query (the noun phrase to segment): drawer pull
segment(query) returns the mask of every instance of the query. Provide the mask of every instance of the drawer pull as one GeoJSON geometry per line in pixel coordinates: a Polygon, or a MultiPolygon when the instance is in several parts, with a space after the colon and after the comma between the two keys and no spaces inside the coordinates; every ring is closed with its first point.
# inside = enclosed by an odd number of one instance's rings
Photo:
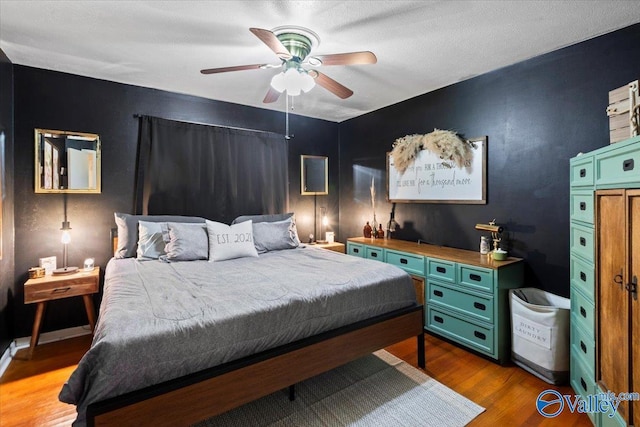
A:
{"type": "Polygon", "coordinates": [[[584,168],[582,169],[580,169],[579,174],[580,177],[582,178],[586,177],[586,169],[584,168]]]}
{"type": "Polygon", "coordinates": [[[583,378],[580,378],[580,383],[586,393],[587,390],[587,385],[583,378]]]}
{"type": "Polygon", "coordinates": [[[580,309],[580,314],[585,318],[587,318],[587,314],[585,308],[581,306],[580,309]]]}
{"type": "Polygon", "coordinates": [[[378,254],[376,252],[372,252],[371,255],[371,257],[376,258],[377,258],[378,254]]]}
{"type": "Polygon", "coordinates": [[[359,253],[359,249],[358,248],[354,248],[351,250],[355,253],[359,253]]]}
{"type": "Polygon", "coordinates": [[[580,237],[579,242],[581,246],[585,246],[586,248],[586,239],[584,237],[580,237]]]}
{"type": "Polygon", "coordinates": [[[580,209],[581,211],[585,211],[586,209],[586,203],[584,202],[580,202],[580,209]]]}
{"type": "Polygon", "coordinates": [[[585,282],[586,282],[586,274],[584,272],[580,272],[580,279],[585,282]]]}
{"type": "Polygon", "coordinates": [[[485,340],[486,340],[486,336],[485,334],[478,331],[474,331],[474,336],[480,339],[485,340]]]}
{"type": "Polygon", "coordinates": [[[443,297],[443,292],[439,290],[434,290],[433,293],[434,295],[439,297],[443,297]]]}
{"type": "Polygon", "coordinates": [[[632,171],[634,168],[634,160],[632,159],[628,159],[623,161],[623,171],[632,171]]]}
{"type": "Polygon", "coordinates": [[[580,347],[582,351],[586,354],[587,354],[587,348],[585,343],[581,340],[580,343],[580,347]]]}
{"type": "Polygon", "coordinates": [[[477,274],[472,274],[474,273],[470,274],[469,279],[478,282],[482,281],[481,280],[481,276],[477,274]]]}
{"type": "Polygon", "coordinates": [[[438,316],[434,316],[434,320],[435,322],[443,324],[444,323],[444,319],[442,317],[438,316]]]}
{"type": "Polygon", "coordinates": [[[57,288],[52,291],[53,294],[64,293],[70,290],[72,288],[70,287],[67,287],[63,288],[57,288]]]}
{"type": "Polygon", "coordinates": [[[478,302],[474,302],[474,308],[481,310],[486,310],[486,305],[478,302]]]}
{"type": "Polygon", "coordinates": [[[404,258],[401,258],[400,261],[401,264],[406,264],[404,265],[408,264],[408,260],[404,258]]]}
{"type": "Polygon", "coordinates": [[[446,273],[446,268],[439,266],[435,268],[438,273],[444,273],[442,274],[446,273]]]}

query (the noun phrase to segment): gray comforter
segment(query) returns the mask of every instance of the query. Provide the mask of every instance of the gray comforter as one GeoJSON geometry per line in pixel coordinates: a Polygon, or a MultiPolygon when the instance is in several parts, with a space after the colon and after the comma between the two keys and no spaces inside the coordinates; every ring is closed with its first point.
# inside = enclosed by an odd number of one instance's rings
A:
{"type": "Polygon", "coordinates": [[[245,258],[213,263],[202,261],[168,263],[130,259],[112,259],[106,267],[104,290],[98,321],[92,345],[60,392],[60,401],[77,405],[78,417],[74,425],[84,425],[86,407],[91,403],[181,376],[397,309],[417,304],[411,278],[400,269],[384,263],[362,259],[316,248],[302,248],[270,252],[255,258],[245,258]]]}

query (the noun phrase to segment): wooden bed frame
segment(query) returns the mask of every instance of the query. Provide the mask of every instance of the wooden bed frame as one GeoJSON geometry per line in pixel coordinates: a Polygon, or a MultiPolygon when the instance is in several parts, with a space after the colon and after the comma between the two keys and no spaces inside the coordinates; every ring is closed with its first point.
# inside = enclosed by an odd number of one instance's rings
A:
{"type": "Polygon", "coordinates": [[[126,394],[90,404],[87,409],[87,426],[153,425],[158,426],[172,426],[189,425],[222,413],[269,394],[286,388],[311,377],[330,370],[380,349],[413,337],[417,339],[418,366],[425,369],[424,326],[423,306],[416,305],[342,327],[202,371],[126,394]]]}

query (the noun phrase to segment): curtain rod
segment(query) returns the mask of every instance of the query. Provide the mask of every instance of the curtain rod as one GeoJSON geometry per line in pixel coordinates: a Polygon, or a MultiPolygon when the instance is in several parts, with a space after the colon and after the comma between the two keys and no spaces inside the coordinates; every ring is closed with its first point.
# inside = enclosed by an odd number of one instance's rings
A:
{"type": "Polygon", "coordinates": [[[133,118],[140,118],[145,117],[156,118],[164,120],[174,121],[182,123],[210,126],[226,128],[237,130],[247,131],[254,132],[272,134],[284,137],[287,137],[281,133],[268,131],[246,128],[230,126],[226,126],[215,124],[199,122],[189,121],[183,120],[169,119],[161,117],[145,115],[143,114],[133,114],[133,118]]]}

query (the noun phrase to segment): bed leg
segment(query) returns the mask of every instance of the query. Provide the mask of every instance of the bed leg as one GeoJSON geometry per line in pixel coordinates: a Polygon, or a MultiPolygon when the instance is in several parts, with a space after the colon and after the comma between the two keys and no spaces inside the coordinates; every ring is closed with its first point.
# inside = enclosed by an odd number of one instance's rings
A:
{"type": "Polygon", "coordinates": [[[295,399],[295,384],[289,386],[289,399],[290,401],[294,401],[295,399]]]}
{"type": "Polygon", "coordinates": [[[423,331],[422,333],[417,336],[417,347],[418,365],[420,368],[425,369],[426,365],[425,360],[425,340],[424,342],[425,336],[423,331]]]}

